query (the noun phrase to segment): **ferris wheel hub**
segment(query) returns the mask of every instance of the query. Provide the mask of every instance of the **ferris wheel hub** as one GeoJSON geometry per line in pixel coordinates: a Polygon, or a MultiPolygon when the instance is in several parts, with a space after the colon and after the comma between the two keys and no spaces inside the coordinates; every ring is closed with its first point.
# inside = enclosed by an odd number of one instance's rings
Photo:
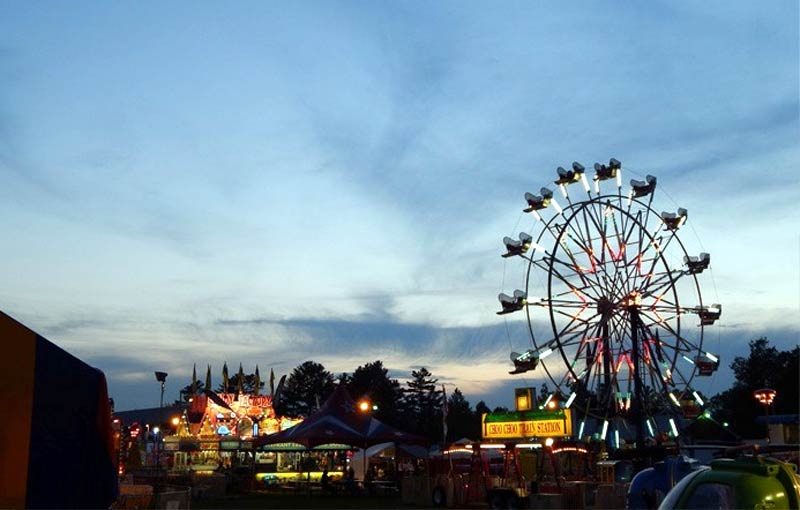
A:
{"type": "Polygon", "coordinates": [[[612,315],[616,307],[612,301],[606,297],[601,297],[597,303],[597,309],[599,314],[603,317],[608,317],[612,315]]]}

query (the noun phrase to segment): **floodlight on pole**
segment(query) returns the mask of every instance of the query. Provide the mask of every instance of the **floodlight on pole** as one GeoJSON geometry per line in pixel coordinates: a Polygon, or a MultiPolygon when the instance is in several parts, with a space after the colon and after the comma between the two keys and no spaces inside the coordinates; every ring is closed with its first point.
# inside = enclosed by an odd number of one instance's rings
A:
{"type": "Polygon", "coordinates": [[[775,390],[767,388],[762,388],[754,391],[754,396],[756,400],[764,406],[765,412],[765,418],[767,435],[766,436],[767,443],[770,443],[769,428],[769,408],[773,401],[777,393],[775,390]]]}
{"type": "MultiPolygon", "coordinates": [[[[160,395],[159,418],[159,427],[163,422],[163,401],[165,385],[165,382],[168,375],[166,372],[158,371],[154,372],[156,380],[160,383],[160,395]]],[[[156,454],[156,462],[157,476],[160,475],[160,455],[161,451],[160,438],[158,434],[160,430],[158,426],[152,430],[154,430],[156,442],[155,446],[156,454]]]]}

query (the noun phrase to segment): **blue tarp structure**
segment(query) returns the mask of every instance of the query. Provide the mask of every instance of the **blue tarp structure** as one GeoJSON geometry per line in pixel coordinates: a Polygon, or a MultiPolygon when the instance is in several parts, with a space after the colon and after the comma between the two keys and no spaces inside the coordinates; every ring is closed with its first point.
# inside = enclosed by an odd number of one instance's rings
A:
{"type": "Polygon", "coordinates": [[[0,380],[0,414],[3,426],[0,432],[0,508],[108,508],[116,498],[118,489],[117,468],[114,456],[110,406],[104,373],[70,354],[0,311],[0,344],[4,352],[0,380]]]}

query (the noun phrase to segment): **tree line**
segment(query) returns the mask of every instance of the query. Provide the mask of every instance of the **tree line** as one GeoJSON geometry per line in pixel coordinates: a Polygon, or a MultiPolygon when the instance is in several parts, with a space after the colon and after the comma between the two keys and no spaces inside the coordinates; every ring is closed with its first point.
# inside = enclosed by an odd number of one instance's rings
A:
{"type": "MultiPolygon", "coordinates": [[[[445,389],[438,379],[424,367],[412,371],[410,379],[403,384],[391,377],[380,359],[357,367],[352,373],[342,373],[336,376],[319,363],[307,361],[294,368],[288,375],[274,404],[276,414],[283,416],[308,416],[321,406],[334,390],[337,382],[345,384],[349,394],[356,400],[366,399],[377,408],[372,412],[379,420],[405,431],[425,436],[435,443],[466,438],[477,440],[481,437],[481,418],[482,413],[509,411],[503,407],[490,408],[481,400],[473,407],[458,387],[445,389]],[[447,432],[445,437],[444,433],[445,391],[446,391],[447,432]]],[[[764,407],[753,398],[753,390],[767,386],[778,392],[769,414],[797,414],[800,403],[798,388],[800,381],[800,345],[789,351],[781,351],[771,346],[765,337],[749,341],[750,353],[748,357],[736,357],[730,366],[736,376],[733,386],[711,398],[708,408],[710,412],[700,416],[708,422],[702,425],[707,429],[712,425],[724,426],[742,438],[758,438],[764,436],[765,427],[755,422],[755,417],[764,414],[764,407]]],[[[227,378],[227,385],[220,383],[215,390],[220,393],[242,391],[250,394],[257,388],[263,394],[265,382],[254,374],[243,374],[240,367],[239,373],[227,378]],[[240,373],[243,381],[239,387],[240,373]]],[[[534,389],[534,400],[541,400],[551,393],[544,383],[537,394],[534,389]]],[[[192,383],[181,390],[181,400],[187,400],[192,392],[192,383]]],[[[204,382],[197,380],[194,388],[201,393],[204,388],[204,382]]]]}
{"type": "MultiPolygon", "coordinates": [[[[481,400],[474,408],[457,387],[447,390],[425,366],[412,371],[410,379],[403,384],[391,377],[380,359],[357,367],[352,373],[342,373],[337,376],[330,372],[319,362],[307,361],[295,367],[285,380],[273,405],[278,416],[308,416],[318,409],[333,392],[337,383],[345,384],[347,391],[356,401],[367,400],[375,407],[372,413],[378,419],[401,430],[424,436],[433,442],[454,441],[465,437],[475,440],[481,438],[480,415],[492,410],[481,400]],[[445,439],[444,432],[445,394],[447,405],[447,434],[445,439]]],[[[265,383],[253,374],[245,374],[240,372],[227,378],[227,384],[221,383],[212,389],[218,393],[233,393],[240,390],[245,393],[264,392],[265,383]],[[239,386],[240,373],[243,382],[239,386]]],[[[205,382],[197,379],[180,390],[181,399],[175,403],[188,401],[192,394],[201,393],[205,390],[205,382]]],[[[497,407],[495,411],[504,411],[508,409],[497,407]]]]}

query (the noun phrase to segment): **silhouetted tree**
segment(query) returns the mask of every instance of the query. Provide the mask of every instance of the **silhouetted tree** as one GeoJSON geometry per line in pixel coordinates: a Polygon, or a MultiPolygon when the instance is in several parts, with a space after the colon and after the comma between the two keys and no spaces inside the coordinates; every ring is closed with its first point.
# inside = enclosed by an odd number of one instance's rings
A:
{"type": "Polygon", "coordinates": [[[412,379],[406,382],[408,387],[403,390],[404,397],[403,402],[403,419],[406,429],[428,437],[433,442],[440,442],[442,438],[442,391],[437,388],[438,379],[434,378],[427,368],[423,367],[418,370],[412,371],[412,379]]]}
{"type": "MultiPolygon", "coordinates": [[[[237,392],[239,375],[237,374],[229,377],[228,384],[226,387],[221,383],[217,386],[216,393],[233,393],[237,392]]],[[[246,394],[254,393],[256,378],[254,373],[249,374],[244,374],[242,385],[242,392],[246,394]]],[[[264,381],[260,381],[259,388],[259,392],[263,395],[263,389],[265,385],[264,381]]],[[[197,383],[202,386],[201,382],[197,383]]]]}
{"type": "Polygon", "coordinates": [[[469,403],[465,398],[460,390],[457,387],[448,398],[448,414],[447,418],[448,430],[447,442],[451,442],[466,437],[472,440],[477,440],[481,438],[480,421],[480,416],[473,412],[469,403]]]}
{"type": "Polygon", "coordinates": [[[355,400],[366,398],[379,407],[374,417],[391,425],[396,426],[400,425],[398,405],[402,397],[402,390],[398,381],[389,377],[387,369],[383,366],[382,361],[378,360],[358,367],[349,378],[347,385],[348,392],[355,400]]]}
{"type": "MultiPolygon", "coordinates": [[[[179,391],[179,399],[174,401],[173,405],[177,405],[188,402],[191,397],[192,399],[192,384],[191,382],[179,391]]],[[[204,383],[201,381],[197,381],[197,394],[203,394],[204,390],[204,383]]]]}
{"type": "Polygon", "coordinates": [[[765,414],[764,406],[754,399],[753,392],[758,389],[766,387],[776,390],[777,394],[770,410],[770,414],[798,414],[798,381],[800,377],[798,361],[800,357],[800,345],[789,351],[779,351],[774,347],[770,347],[767,339],[763,337],[749,342],[750,352],[748,358],[736,357],[730,366],[735,376],[735,383],[731,388],[713,397],[710,405],[714,418],[718,421],[727,422],[740,435],[747,438],[757,438],[764,437],[766,430],[764,425],[756,424],[755,417],[765,414]]]}
{"type": "Polygon", "coordinates": [[[333,391],[335,386],[333,375],[325,369],[323,365],[312,361],[306,361],[294,369],[285,382],[280,400],[275,405],[276,414],[287,416],[307,416],[313,413],[330,395],[333,391]]]}

